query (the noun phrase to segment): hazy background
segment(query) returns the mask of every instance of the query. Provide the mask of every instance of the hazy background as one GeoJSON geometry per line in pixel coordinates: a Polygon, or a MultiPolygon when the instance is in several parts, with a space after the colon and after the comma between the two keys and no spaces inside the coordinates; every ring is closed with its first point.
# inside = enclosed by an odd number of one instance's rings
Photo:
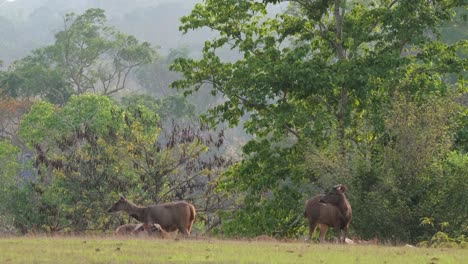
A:
{"type": "Polygon", "coordinates": [[[147,41],[158,47],[158,51],[161,55],[165,55],[172,49],[187,47],[193,56],[200,51],[204,41],[214,35],[208,30],[200,30],[183,35],[178,30],[180,17],[189,14],[194,5],[200,1],[194,0],[134,0],[130,1],[118,0],[71,0],[67,1],[59,0],[0,0],[0,60],[4,61],[4,66],[26,55],[32,50],[52,43],[54,39],[54,34],[63,29],[63,19],[65,14],[71,12],[80,13],[90,8],[104,8],[109,23],[121,31],[135,36],[142,41],[147,41]]]}
{"type": "MultiPolygon", "coordinates": [[[[179,78],[179,74],[168,70],[171,61],[166,58],[171,50],[182,50],[190,57],[198,57],[201,53],[205,41],[215,37],[215,33],[208,29],[197,30],[182,34],[178,29],[180,25],[179,18],[190,13],[195,4],[202,0],[66,0],[0,0],[0,59],[3,63],[0,68],[6,70],[11,63],[30,54],[32,50],[53,44],[55,40],[54,35],[64,29],[64,18],[66,14],[72,12],[79,14],[90,8],[99,8],[103,9],[108,20],[107,24],[113,26],[118,30],[127,34],[135,36],[139,41],[148,41],[155,47],[160,57],[154,63],[134,70],[127,83],[125,91],[115,95],[118,97],[130,94],[143,93],[161,98],[178,92],[169,88],[170,83],[179,78]]],[[[188,97],[188,100],[196,106],[196,111],[200,113],[224,100],[220,95],[214,97],[209,94],[209,87],[203,87],[200,92],[188,97]]],[[[248,137],[240,126],[227,131],[232,145],[236,146],[236,153],[248,137]]],[[[229,60],[240,56],[229,50],[224,50],[222,56],[229,60]]]]}

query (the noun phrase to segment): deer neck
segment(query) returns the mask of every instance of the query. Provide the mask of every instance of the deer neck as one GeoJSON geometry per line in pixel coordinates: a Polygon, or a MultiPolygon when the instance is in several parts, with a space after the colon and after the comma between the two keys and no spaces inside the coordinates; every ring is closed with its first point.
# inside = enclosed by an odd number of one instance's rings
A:
{"type": "Polygon", "coordinates": [[[141,220],[143,217],[144,207],[142,207],[129,203],[127,206],[125,211],[130,215],[137,215],[141,220]]]}
{"type": "Polygon", "coordinates": [[[349,203],[344,195],[342,195],[340,199],[341,200],[339,204],[339,208],[342,213],[346,215],[350,214],[349,213],[350,206],[349,203]]]}

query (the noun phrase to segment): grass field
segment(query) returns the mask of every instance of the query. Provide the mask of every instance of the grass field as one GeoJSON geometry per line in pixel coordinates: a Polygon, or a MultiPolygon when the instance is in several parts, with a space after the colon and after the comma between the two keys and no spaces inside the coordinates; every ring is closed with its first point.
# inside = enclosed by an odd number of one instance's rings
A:
{"type": "Polygon", "coordinates": [[[378,246],[319,244],[300,242],[272,242],[205,239],[201,240],[161,240],[140,238],[126,239],[121,239],[109,237],[15,237],[11,238],[0,238],[0,263],[423,263],[427,264],[452,263],[468,263],[468,249],[436,249],[378,246]]]}

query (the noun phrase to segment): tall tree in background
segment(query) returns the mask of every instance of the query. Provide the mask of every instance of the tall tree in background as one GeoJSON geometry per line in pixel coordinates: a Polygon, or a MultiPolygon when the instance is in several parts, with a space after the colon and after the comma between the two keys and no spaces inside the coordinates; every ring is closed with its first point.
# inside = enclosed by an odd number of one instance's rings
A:
{"type": "Polygon", "coordinates": [[[30,55],[11,64],[8,71],[0,71],[0,138],[10,139],[17,146],[21,147],[23,151],[30,151],[17,135],[18,126],[23,114],[28,111],[34,100],[41,99],[59,105],[65,105],[71,96],[89,92],[108,95],[115,93],[125,88],[131,71],[136,67],[152,62],[157,52],[146,42],[139,42],[135,37],[124,34],[113,28],[106,25],[106,17],[102,9],[90,9],[79,15],[70,12],[64,17],[64,29],[56,34],[54,44],[46,47],[33,50],[30,55]]]}
{"type": "Polygon", "coordinates": [[[189,49],[185,47],[181,47],[176,49],[172,49],[167,56],[163,57],[164,56],[159,57],[152,63],[140,68],[135,74],[139,84],[145,91],[152,95],[159,97],[165,97],[170,95],[176,93],[174,90],[170,89],[170,85],[173,81],[177,80],[180,74],[173,72],[169,71],[169,65],[173,63],[176,58],[181,57],[185,58],[189,57],[189,49]]]}
{"type": "Polygon", "coordinates": [[[107,95],[115,93],[125,88],[131,71],[136,67],[149,63],[154,59],[156,53],[148,42],[140,42],[134,37],[120,32],[114,28],[106,25],[106,17],[103,9],[89,9],[80,15],[71,12],[64,17],[64,29],[55,35],[55,44],[46,47],[34,50],[32,54],[12,64],[7,76],[0,80],[0,86],[13,97],[24,96],[38,96],[57,104],[64,104],[72,94],[82,94],[88,92],[98,93],[107,95]]]}
{"type": "MultiPolygon", "coordinates": [[[[0,139],[4,139],[8,140],[14,144],[15,146],[19,147],[23,150],[28,150],[27,146],[21,141],[17,134],[18,126],[22,116],[30,110],[31,105],[31,101],[26,98],[14,98],[10,96],[0,87],[0,139]]],[[[4,73],[0,72],[0,80],[4,73]]]]}
{"type": "MultiPolygon", "coordinates": [[[[354,185],[356,194],[367,189],[384,201],[375,208],[395,201],[385,199],[380,188],[384,177],[392,179],[399,173],[398,168],[391,168],[382,161],[386,147],[399,138],[386,125],[391,115],[392,101],[408,101],[417,106],[463,91],[463,72],[466,67],[466,60],[459,56],[459,52],[467,47],[466,39],[449,45],[440,41],[438,27],[451,18],[456,6],[466,6],[466,2],[457,0],[441,1],[391,1],[299,0],[291,1],[288,9],[275,15],[268,14],[267,7],[284,1],[274,0],[255,1],[245,0],[232,0],[222,1],[206,0],[195,6],[191,14],[182,18],[182,32],[207,27],[219,33],[219,37],[205,43],[201,60],[180,58],[172,65],[172,69],[181,72],[185,78],[173,83],[173,87],[192,93],[207,83],[212,84],[212,94],[222,94],[226,100],[209,111],[212,122],[226,122],[237,126],[241,117],[247,117],[244,128],[258,137],[244,146],[245,160],[233,167],[226,176],[225,189],[245,193],[242,209],[234,212],[223,227],[225,232],[249,235],[276,233],[283,235],[296,234],[303,201],[314,189],[313,185],[330,185],[339,181],[354,185]],[[239,52],[242,58],[235,61],[227,61],[219,56],[219,49],[228,48],[239,52]],[[361,177],[379,172],[387,170],[387,174],[370,177],[361,177]],[[453,82],[445,82],[447,75],[452,74],[453,82]]],[[[404,173],[409,178],[400,178],[401,195],[409,195],[408,199],[397,200],[396,208],[383,208],[382,213],[393,214],[399,207],[415,212],[423,197],[412,199],[412,189],[430,163],[427,159],[421,170],[404,173]]],[[[419,234],[407,230],[418,225],[420,212],[409,219],[397,220],[399,226],[412,226],[397,235],[402,239],[413,239],[419,234]]],[[[433,157],[442,158],[447,148],[440,147],[433,157]]],[[[452,128],[448,117],[441,128],[448,130],[452,128]]],[[[356,222],[364,221],[357,216],[356,222]]]]}

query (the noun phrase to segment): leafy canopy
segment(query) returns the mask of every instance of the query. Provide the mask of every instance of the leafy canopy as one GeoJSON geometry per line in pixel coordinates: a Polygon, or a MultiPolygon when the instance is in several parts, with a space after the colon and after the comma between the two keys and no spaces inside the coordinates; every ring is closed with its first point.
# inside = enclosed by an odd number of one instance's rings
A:
{"type": "Polygon", "coordinates": [[[81,94],[89,92],[98,93],[109,95],[124,89],[128,80],[130,72],[136,67],[152,62],[156,55],[155,51],[148,42],[140,42],[133,36],[125,34],[106,24],[107,20],[103,9],[88,9],[82,14],[69,13],[65,17],[63,30],[55,34],[55,44],[34,50],[31,55],[13,63],[9,70],[7,75],[0,79],[0,86],[13,97],[21,97],[38,96],[56,104],[65,104],[72,94],[81,94]]]}
{"type": "Polygon", "coordinates": [[[218,37],[205,41],[201,59],[178,58],[170,68],[183,73],[183,79],[173,82],[172,87],[183,90],[188,94],[198,91],[203,85],[210,84],[212,96],[223,96],[222,102],[209,110],[209,118],[213,123],[228,122],[232,127],[242,120],[245,130],[257,137],[244,147],[245,159],[234,167],[226,176],[225,190],[242,192],[245,196],[244,205],[229,222],[229,233],[239,232],[252,235],[276,232],[287,234],[298,221],[295,217],[301,215],[302,201],[312,188],[304,193],[302,188],[307,184],[334,184],[337,180],[353,182],[354,164],[359,160],[374,163],[376,169],[380,164],[383,147],[389,142],[385,121],[390,112],[393,99],[402,96],[420,106],[431,100],[463,91],[464,72],[467,65],[466,57],[459,55],[466,50],[468,42],[463,40],[448,44],[440,40],[439,27],[452,18],[456,6],[466,6],[466,2],[458,0],[436,1],[392,1],[388,0],[360,1],[335,0],[289,1],[289,7],[283,11],[270,12],[283,1],[273,0],[257,1],[245,0],[205,1],[194,6],[191,14],[181,18],[180,31],[185,32],[206,27],[218,33],[218,37]],[[276,219],[274,223],[260,227],[246,227],[245,221],[255,222],[270,221],[276,219]],[[221,52],[228,49],[238,54],[235,59],[222,57],[221,52]],[[277,201],[297,201],[289,206],[272,208],[277,201]],[[328,168],[327,159],[336,161],[328,168]],[[307,156],[315,157],[311,163],[307,156]]]}

